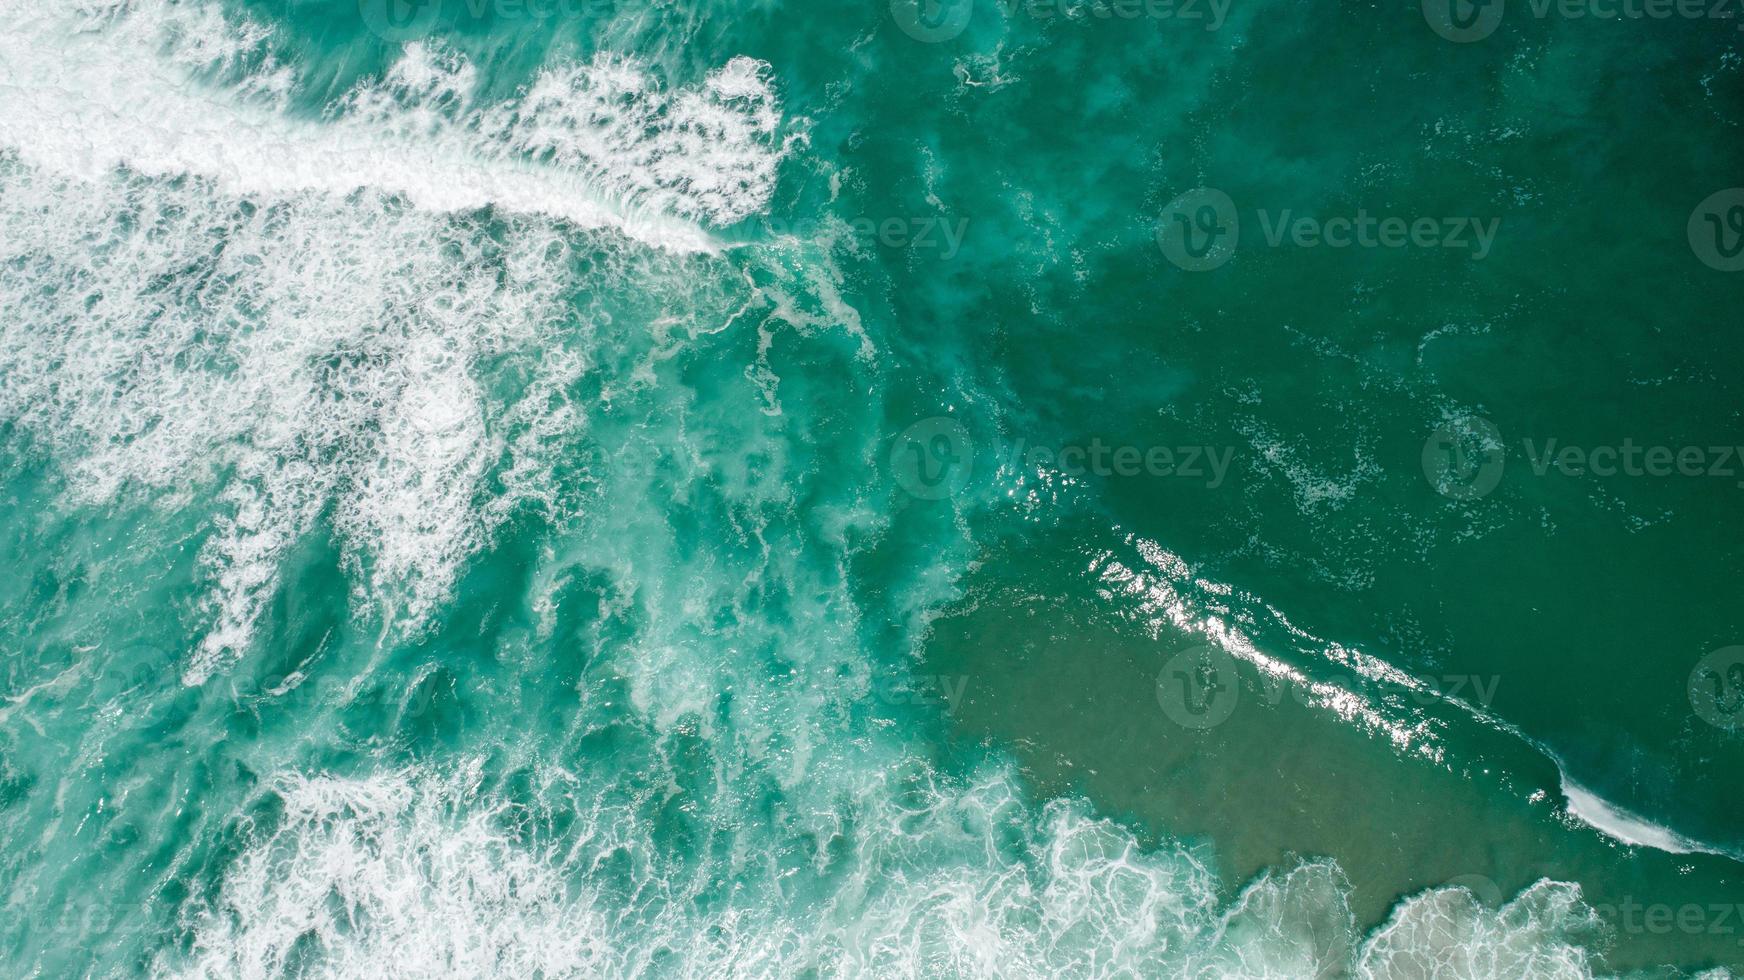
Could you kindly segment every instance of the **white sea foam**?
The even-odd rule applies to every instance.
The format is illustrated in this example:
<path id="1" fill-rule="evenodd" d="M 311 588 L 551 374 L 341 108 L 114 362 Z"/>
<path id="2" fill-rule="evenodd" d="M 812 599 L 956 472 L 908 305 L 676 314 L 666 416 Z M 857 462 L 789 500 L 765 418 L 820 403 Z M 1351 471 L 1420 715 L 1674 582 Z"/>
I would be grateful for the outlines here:
<path id="1" fill-rule="evenodd" d="M 1442 764 L 1446 757 L 1441 721 L 1335 682 L 1316 678 L 1305 667 L 1294 665 L 1278 652 L 1266 652 L 1227 609 L 1231 586 L 1197 579 L 1186 561 L 1153 541 L 1129 535 L 1121 550 L 1130 551 L 1123 563 L 1115 549 L 1102 550 L 1092 558 L 1088 570 L 1104 597 L 1121 601 L 1152 636 L 1181 635 L 1199 636 L 1254 668 L 1266 683 L 1287 684 L 1302 692 L 1306 703 L 1388 740 L 1397 749 Z M 1319 639 L 1294 626 L 1279 612 L 1256 602 L 1274 618 L 1270 625 L 1288 634 L 1321 663 L 1313 666 L 1336 666 L 1374 682 L 1423 695 L 1426 686 L 1381 659 Z"/>
<path id="2" fill-rule="evenodd" d="M 661 844 L 651 811 L 602 802 L 568 773 L 545 778 L 544 793 L 577 808 L 561 847 L 512 814 L 526 811 L 482 791 L 475 761 L 447 775 L 423 769 L 356 779 L 286 774 L 271 787 L 284 811 L 230 867 L 215 904 L 186 909 L 194 951 L 159 956 L 158 971 L 192 977 L 300 975 L 326 977 L 644 976 L 1115 977 L 1119 976 L 1453 978 L 1593 976 L 1582 940 L 1598 923 L 1574 886 L 1542 881 L 1499 909 L 1487 908 L 1461 887 L 1436 888 L 1401 902 L 1385 925 L 1366 938 L 1356 931 L 1343 875 L 1328 861 L 1306 862 L 1259 877 L 1226 905 L 1218 901 L 1215 875 L 1192 852 L 1171 846 L 1145 851 L 1123 829 L 1060 802 L 1034 813 L 1007 777 L 994 771 L 958 788 L 940 783 L 898 799 L 906 763 L 841 798 L 824 846 L 810 864 L 756 859 L 817 847 L 801 824 L 744 822 L 720 813 L 718 856 L 675 854 Z"/>
<path id="3" fill-rule="evenodd" d="M 189 81 L 189 70 L 241 63 L 260 35 L 209 8 L 143 1 L 103 8 L 78 32 L 72 14 L 7 2 L 8 33 L 0 39 L 0 411 L 62 462 L 71 502 L 105 504 L 137 489 L 171 503 L 214 485 L 223 505 L 204 542 L 210 628 L 183 669 L 200 683 L 249 644 L 293 547 L 327 514 L 338 534 L 360 603 L 417 624 L 450 595 L 464 562 L 519 503 L 557 501 L 552 468 L 593 421 L 567 394 L 589 367 L 591 323 L 568 310 L 569 245 L 547 222 L 511 220 L 489 233 L 441 212 L 496 204 L 685 249 L 706 244 L 697 221 L 725 222 L 764 205 L 780 150 L 773 143 L 777 115 L 761 66 L 736 59 L 697 88 L 665 91 L 632 62 L 606 60 L 546 74 L 517 102 L 469 106 L 470 68 L 436 50 L 413 47 L 381 82 L 355 91 L 323 122 L 290 120 L 280 102 L 289 77 L 260 60 L 225 94 Z M 1359 952 L 1337 869 L 1316 861 L 1265 876 L 1220 906 L 1213 875 L 1194 850 L 1141 847 L 1126 830 L 1061 802 L 1037 808 L 1005 769 L 991 768 L 965 781 L 936 776 L 893 737 L 847 726 L 869 667 L 858 640 L 846 562 L 808 579 L 769 545 L 804 465 L 773 451 L 752 456 L 747 420 L 781 412 L 767 325 L 747 372 L 763 410 L 669 423 L 678 431 L 624 439 L 594 529 L 536 579 L 547 597 L 569 577 L 600 573 L 599 634 L 636 622 L 632 641 L 593 639 L 627 696 L 584 689 L 580 708 L 645 756 L 619 744 L 609 760 L 579 774 L 544 771 L 527 798 L 486 787 L 483 765 L 431 766 L 348 776 L 282 772 L 236 817 L 241 852 L 226 860 L 216 894 L 189 901 L 181 916 L 192 943 L 158 950 L 157 972 L 191 976 L 1414 976 L 1404 946 L 1456 937 L 1507 949 L 1472 963 L 1572 963 L 1562 927 L 1569 920 L 1525 916 L 1522 932 L 1484 912 L 1402 909 L 1395 927 Z M 722 510 L 762 565 L 678 545 L 666 520 L 676 490 L 635 464 L 679 444 L 682 476 L 710 473 L 728 496 Z M 858 327 L 835 290 L 770 289 L 768 318 L 803 330 Z M 771 686 L 781 674 L 746 650 L 778 654 L 826 681 L 822 691 Z M 1150 569 L 1109 578 L 1166 614 L 1180 596 L 1157 589 Z M 860 512 L 823 515 L 840 541 L 876 537 L 876 522 Z M 731 450 L 682 440 L 685 424 L 708 430 Z M 491 387 L 488 365 L 509 361 L 517 385 Z M 686 783 L 674 755 L 702 755 Z M 647 372 L 617 379 L 624 389 L 654 383 Z"/>
<path id="4" fill-rule="evenodd" d="M 0 5 L 9 28 L 0 38 L 0 141 L 37 167 L 96 179 L 122 164 L 141 174 L 204 176 L 222 193 L 274 198 L 305 192 L 342 196 L 364 187 L 401 195 L 419 207 L 446 212 L 484 207 L 557 216 L 589 228 L 610 227 L 645 243 L 685 251 L 715 247 L 697 220 L 730 223 L 766 205 L 780 159 L 779 110 L 763 63 L 738 57 L 692 88 L 669 88 L 633 60 L 610 58 L 547 69 L 521 97 L 498 103 L 476 103 L 474 70 L 463 59 L 423 45 L 409 45 L 384 79 L 364 84 L 337 103 L 323 120 L 298 119 L 285 109 L 292 76 L 265 54 L 266 30 L 224 19 L 210 4 L 178 5 L 154 0 L 89 9 L 8 1 Z M 198 72 L 248 70 L 243 82 L 221 88 L 198 81 Z"/>
<path id="5" fill-rule="evenodd" d="M 1099 554 L 1089 568 L 1108 598 L 1123 597 L 1155 633 L 1166 629 L 1202 636 L 1253 667 L 1262 677 L 1299 686 L 1310 703 L 1366 730 L 1384 735 L 1398 748 L 1441 763 L 1446 760 L 1443 724 L 1411 708 L 1332 683 L 1313 680 L 1304 670 L 1260 649 L 1243 631 L 1226 623 L 1223 617 L 1207 612 L 1233 591 L 1226 585 L 1196 580 L 1188 563 L 1150 540 L 1133 539 L 1128 542 L 1140 560 L 1131 568 L 1116 558 L 1113 549 Z M 1557 764 L 1569 815 L 1620 842 L 1675 853 L 1701 853 L 1740 858 L 1722 847 L 1701 842 L 1638 816 L 1569 780 L 1563 761 L 1545 744 L 1480 706 L 1429 687 L 1378 657 L 1318 638 L 1295 626 L 1279 610 L 1263 605 L 1275 625 L 1283 628 L 1313 655 L 1376 683 L 1415 694 L 1414 701 L 1428 700 L 1447 705 L 1480 724 L 1512 736 Z"/>
<path id="6" fill-rule="evenodd" d="M 582 681 L 576 727 L 614 732 L 609 752 L 517 784 L 512 804 L 461 765 L 458 777 L 432 769 L 394 770 L 358 779 L 287 773 L 272 785 L 286 816 L 248 836 L 214 904 L 184 909 L 196 957 L 162 956 L 161 971 L 199 977 L 281 975 L 293 961 L 302 975 L 483 976 L 536 963 L 547 977 L 1233 977 L 1583 976 L 1577 904 L 1542 911 L 1536 899 L 1507 914 L 1461 905 L 1412 904 L 1369 943 L 1356 928 L 1343 875 L 1323 860 L 1267 872 L 1226 903 L 1204 854 L 1175 843 L 1144 847 L 1127 830 L 1068 801 L 1034 805 L 1010 770 L 993 763 L 963 779 L 940 775 L 914 756 L 900 732 L 852 725 L 842 710 L 871 666 L 855 641 L 845 575 L 765 550 L 702 552 L 676 547 L 666 521 L 675 494 L 700 491 L 663 485 L 648 468 L 624 464 L 599 474 L 610 485 L 585 533 L 534 574 L 537 581 L 607 571 L 600 618 L 635 625 L 633 641 L 590 646 L 601 676 Z M 722 477 L 748 526 L 791 506 L 773 487 Z M 791 596 L 790 617 L 735 616 L 700 634 L 697 611 L 736 609 L 754 595 Z M 622 404 L 632 431 L 667 424 L 648 444 L 685 446 L 685 405 L 645 420 Z M 445 890 L 468 895 L 506 877 L 521 883 L 494 903 L 418 899 Z M 799 665 L 810 681 L 792 686 L 759 652 Z M 950 585 L 934 582 L 914 602 L 930 607 Z M 1508 966 L 1558 967 L 1542 973 L 1484 973 Z M 628 444 L 626 463 L 649 456 L 644 445 Z"/>
<path id="7" fill-rule="evenodd" d="M 508 229 L 500 244 L 437 215 L 392 208 L 381 200 L 302 199 L 277 205 L 230 201 L 208 184 L 119 175 L 94 182 L 50 175 L 0 156 L 0 261 L 10 264 L 0 294 L 9 315 L 0 326 L 0 416 L 17 422 L 60 459 L 73 503 L 105 503 L 130 490 L 183 493 L 216 483 L 223 507 L 200 555 L 213 580 L 209 629 L 185 670 L 186 680 L 197 684 L 246 646 L 259 613 L 275 592 L 284 556 L 329 507 L 367 604 L 416 623 L 449 593 L 460 565 L 515 502 L 542 495 L 539 465 L 505 441 L 504 432 L 529 430 L 513 408 L 493 426 L 474 373 L 493 358 L 524 357 L 532 380 L 518 390 L 529 406 L 548 407 L 549 392 L 573 379 L 578 364 L 560 351 L 585 324 L 564 322 L 559 298 L 568 249 L 551 230 L 534 225 Z M 517 457 L 521 475 L 487 507 L 476 504 L 488 463 Z M 548 424 L 573 430 L 582 420 L 569 411 Z"/>
<path id="8" fill-rule="evenodd" d="M 18 423 L 60 458 L 73 502 L 109 502 L 129 488 L 186 494 L 217 481 L 222 509 L 200 555 L 214 585 L 207 602 L 211 624 L 183 673 L 197 684 L 246 648 L 291 550 L 326 513 L 339 533 L 361 602 L 412 625 L 424 621 L 450 591 L 463 561 L 522 500 L 556 504 L 546 475 L 584 419 L 565 394 L 585 369 L 585 323 L 564 309 L 571 246 L 550 216 L 682 252 L 713 247 L 699 221 L 729 222 L 765 205 L 780 157 L 778 109 L 763 64 L 736 58 L 692 88 L 668 88 L 631 59 L 548 68 L 517 99 L 477 104 L 473 71 L 461 58 L 410 45 L 383 79 L 360 85 L 316 121 L 286 111 L 292 75 L 268 56 L 264 29 L 223 16 L 216 5 L 143 1 L 76 6 L 0 3 L 0 254 L 0 296 L 9 315 L 0 326 L 0 417 Z M 529 361 L 507 405 L 480 388 L 478 372 L 515 356 Z M 505 214 L 498 242 L 462 211 L 488 205 Z M 501 487 L 485 499 L 484 480 L 494 472 Z"/>
<path id="9" fill-rule="evenodd" d="M 1436 887 L 1399 903 L 1388 921 L 1366 940 L 1355 975 L 1363 980 L 1383 980 L 1527 977 L 1549 980 L 1581 980 L 1594 976 L 1592 957 L 1580 941 L 1591 936 L 1600 926 L 1597 913 L 1581 901 L 1578 886 L 1543 879 L 1497 910 L 1485 907 L 1470 890 L 1460 887 Z"/>
<path id="10" fill-rule="evenodd" d="M 1616 841 L 1635 846 L 1644 846 L 1675 854 L 1703 853 L 1721 856 L 1732 856 L 1723 849 L 1694 840 L 1639 816 L 1574 783 L 1562 772 L 1561 787 L 1567 802 L 1567 813 Z"/>
<path id="11" fill-rule="evenodd" d="M 475 806 L 476 764 L 428 787 L 398 775 L 359 780 L 286 775 L 275 789 L 285 811 L 277 827 L 230 869 L 217 907 L 200 914 L 194 947 L 186 962 L 158 968 L 191 977 L 264 979 L 294 972 L 299 976 L 408 978 L 595 975 L 610 958 L 602 943 L 602 915 L 572 897 L 547 860 L 514 844 L 495 823 L 501 807 Z"/>

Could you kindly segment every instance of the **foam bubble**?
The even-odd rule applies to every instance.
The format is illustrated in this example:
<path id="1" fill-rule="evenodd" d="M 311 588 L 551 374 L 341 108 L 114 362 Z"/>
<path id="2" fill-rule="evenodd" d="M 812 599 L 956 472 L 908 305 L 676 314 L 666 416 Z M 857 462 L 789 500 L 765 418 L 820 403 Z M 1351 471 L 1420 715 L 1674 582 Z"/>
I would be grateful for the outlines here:
<path id="1" fill-rule="evenodd" d="M 541 801 L 511 806 L 484 788 L 476 760 L 450 773 L 407 770 L 358 779 L 286 774 L 271 785 L 284 813 L 231 865 L 215 904 L 186 910 L 195 940 L 191 956 L 161 956 L 159 967 L 188 977 L 281 975 L 293 961 L 300 975 L 454 976 L 543 975 L 1074 977 L 1162 976 L 1387 978 L 1593 975 L 1582 941 L 1598 922 L 1573 886 L 1543 880 L 1497 910 L 1486 908 L 1461 887 L 1436 888 L 1408 899 L 1366 940 L 1355 931 L 1344 876 L 1328 861 L 1311 861 L 1262 875 L 1226 905 L 1218 902 L 1214 875 L 1195 853 L 1175 845 L 1145 850 L 1123 829 L 1061 802 L 1033 812 L 1007 774 L 990 769 L 964 785 L 923 776 L 909 764 L 843 795 L 823 837 L 780 804 L 769 822 L 698 813 L 719 845 L 686 857 L 663 844 L 659 800 L 639 805 L 580 774 L 546 774 Z M 542 819 L 510 816 L 572 806 L 562 841 L 542 836 Z"/>
<path id="2" fill-rule="evenodd" d="M 1601 926 L 1596 913 L 1581 901 L 1578 886 L 1542 879 L 1498 910 L 1485 908 L 1467 888 L 1453 887 L 1433 888 L 1398 904 L 1389 920 L 1365 942 L 1356 975 L 1364 980 L 1405 980 L 1409 978 L 1473 978 L 1507 977 L 1592 978 L 1592 957 L 1580 941 Z"/>
<path id="3" fill-rule="evenodd" d="M 859 702 L 877 665 L 863 648 L 846 541 L 877 539 L 881 520 L 853 507 L 796 518 L 798 487 L 822 465 L 779 444 L 780 384 L 768 360 L 776 322 L 806 333 L 845 326 L 870 348 L 833 270 L 820 280 L 782 271 L 762 294 L 752 402 L 723 394 L 703 408 L 670 391 L 635 403 L 688 335 L 724 330 L 737 318 L 690 310 L 653 326 L 655 348 L 603 384 L 599 410 L 573 400 L 578 380 L 611 353 L 572 301 L 573 242 L 546 215 L 679 249 L 708 245 L 698 222 L 729 222 L 765 205 L 778 159 L 779 114 L 762 64 L 736 58 L 694 88 L 669 89 L 627 58 L 550 69 L 516 100 L 475 106 L 472 67 L 432 47 L 409 46 L 386 78 L 354 90 L 322 122 L 290 119 L 282 105 L 295 80 L 262 51 L 263 34 L 206 6 L 145 1 L 78 13 L 8 2 L 0 98 L 0 290 L 0 413 L 62 464 L 69 506 L 108 505 L 130 494 L 181 503 L 209 490 L 220 512 L 201 547 L 208 629 L 183 668 L 186 682 L 201 683 L 246 648 L 295 545 L 326 517 L 337 532 L 359 604 L 414 629 L 446 603 L 466 562 L 521 503 L 557 506 L 564 450 L 615 412 L 601 511 L 534 570 L 540 642 L 552 641 L 555 597 L 572 577 L 598 582 L 598 618 L 562 639 L 586 645 L 592 667 L 563 730 L 612 733 L 611 755 L 573 773 L 544 762 L 526 788 L 491 782 L 503 759 L 335 774 L 290 764 L 232 813 L 239 850 L 218 849 L 223 881 L 179 910 L 189 943 L 158 946 L 157 971 L 192 976 L 1083 976 L 1296 976 L 1350 973 L 1358 946 L 1337 868 L 1315 861 L 1265 875 L 1225 905 L 1203 853 L 1175 843 L 1152 848 L 1072 802 L 1031 805 L 1017 776 L 997 763 L 960 778 L 934 772 L 885 716 L 866 726 Z M 1573 963 L 1564 926 L 1581 921 L 1574 903 L 1545 900 L 1506 920 L 1464 907 L 1413 904 L 1359 954 L 1370 976 L 1409 976 L 1417 948 L 1442 963 L 1445 935 L 1491 943 L 1494 963 Z M 1169 616 L 1181 598 L 1136 561 L 1106 583 Z M 927 569 L 897 612 L 920 622 L 954 586 L 950 570 Z M 798 562 L 770 542 L 798 530 L 839 549 L 831 561 Z M 720 520 L 721 541 L 698 547 L 669 518 L 678 511 Z M 672 277 L 734 279 L 705 258 Z M 190 79 L 215 69 L 241 80 L 222 91 Z M 492 203 L 496 216 L 452 214 Z"/>
<path id="4" fill-rule="evenodd" d="M 274 788 L 284 810 L 277 826 L 231 868 L 216 907 L 199 912 L 192 955 L 172 969 L 183 977 L 358 976 L 411 977 L 594 976 L 610 959 L 600 913 L 569 897 L 566 886 L 543 857 L 519 847 L 492 824 L 500 812 L 492 806 L 456 811 L 473 800 L 479 772 L 474 764 L 428 787 L 397 774 L 357 780 L 287 775 Z"/>
<path id="5" fill-rule="evenodd" d="M 550 505 L 551 444 L 584 421 L 563 393 L 585 367 L 559 292 L 568 277 L 569 245 L 552 225 L 511 221 L 498 243 L 478 221 L 446 214 L 484 206 L 558 217 L 680 251 L 713 247 L 696 220 L 733 221 L 766 203 L 782 150 L 774 143 L 780 116 L 763 63 L 735 58 L 696 88 L 670 90 L 630 58 L 550 68 L 516 99 L 475 105 L 476 71 L 460 57 L 410 44 L 384 78 L 359 85 L 317 122 L 284 111 L 294 79 L 268 55 L 264 29 L 226 18 L 215 5 L 148 2 L 73 10 L 13 4 L 0 45 L 0 154 L 0 253 L 16 270 L 0 288 L 13 315 L 0 330 L 0 417 L 20 422 L 63 461 L 72 503 L 109 503 L 130 487 L 181 494 L 217 482 L 222 509 L 200 555 L 215 585 L 206 602 L 210 624 L 184 674 L 197 685 L 247 647 L 292 547 L 330 512 L 362 600 L 415 627 L 451 592 L 460 566 L 523 499 Z M 534 359 L 517 398 L 493 404 L 476 375 L 510 356 Z M 500 473 L 504 491 L 479 499 L 488 474 Z M 241 80 L 223 89 L 199 81 L 219 76 Z"/>
<path id="6" fill-rule="evenodd" d="M 1383 689 L 1392 688 L 1440 700 L 1467 714 L 1482 714 L 1465 702 L 1428 690 L 1421 682 L 1377 657 L 1320 639 L 1295 626 L 1279 611 L 1246 595 L 1249 606 L 1264 610 L 1265 620 L 1244 614 L 1228 615 L 1235 589 L 1226 584 L 1199 579 L 1184 560 L 1151 540 L 1129 536 L 1120 549 L 1099 549 L 1087 569 L 1105 598 L 1125 604 L 1152 636 L 1184 634 L 1199 636 L 1254 668 L 1267 683 L 1289 684 L 1302 692 L 1306 703 L 1388 740 L 1397 749 L 1440 764 L 1446 762 L 1445 721 L 1401 700 L 1378 697 L 1314 675 L 1330 666 L 1354 671 Z M 1255 638 L 1260 628 L 1287 640 L 1288 646 L 1267 650 Z"/>
<path id="7" fill-rule="evenodd" d="M 222 508 L 200 555 L 214 582 L 208 630 L 185 673 L 195 684 L 245 648 L 289 550 L 329 508 L 366 598 L 416 624 L 450 591 L 459 567 L 518 500 L 543 494 L 538 473 L 550 465 L 504 442 L 508 426 L 492 426 L 476 374 L 504 358 L 528 362 L 515 394 L 541 406 L 576 373 L 573 357 L 539 355 L 580 339 L 559 300 L 568 249 L 548 228 L 511 225 L 497 242 L 472 224 L 392 207 L 380 198 L 264 204 L 226 199 L 205 182 L 168 183 L 136 175 L 85 183 L 0 159 L 0 259 L 15 269 L 0 285 L 10 315 L 0 327 L 0 417 L 17 421 L 62 462 L 72 505 L 104 505 L 131 491 L 184 493 L 216 485 Z M 486 508 L 476 505 L 486 471 L 506 455 L 520 460 L 515 481 Z M 574 430 L 583 420 L 571 410 L 549 419 L 550 425 Z"/>
<path id="8" fill-rule="evenodd" d="M 1572 782 L 1560 768 L 1564 764 L 1558 760 L 1562 791 L 1567 801 L 1567 810 L 1570 815 L 1603 834 L 1624 844 L 1648 847 L 1674 854 L 1704 853 L 1720 856 L 1737 857 L 1725 849 L 1694 840 L 1637 815 Z"/>
<path id="9" fill-rule="evenodd" d="M 592 63 L 548 68 L 519 97 L 496 103 L 475 103 L 476 72 L 464 59 L 423 44 L 408 45 L 383 79 L 364 83 L 333 105 L 323 121 L 297 119 L 285 108 L 294 77 L 267 54 L 265 29 L 225 19 L 215 6 L 147 1 L 81 13 L 52 5 L 4 4 L 9 30 L 1 36 L 0 141 L 37 167 L 96 179 L 121 164 L 146 175 L 201 175 L 226 194 L 283 197 L 304 191 L 343 196 L 364 187 L 404 196 L 422 209 L 460 211 L 484 207 L 557 216 L 589 228 L 609 227 L 640 241 L 682 251 L 712 249 L 714 240 L 695 221 L 731 223 L 766 206 L 782 154 L 779 108 L 764 63 L 736 57 L 696 87 L 671 89 L 635 60 L 603 56 Z M 224 89 L 201 83 L 200 77 L 242 73 L 242 80 Z"/>

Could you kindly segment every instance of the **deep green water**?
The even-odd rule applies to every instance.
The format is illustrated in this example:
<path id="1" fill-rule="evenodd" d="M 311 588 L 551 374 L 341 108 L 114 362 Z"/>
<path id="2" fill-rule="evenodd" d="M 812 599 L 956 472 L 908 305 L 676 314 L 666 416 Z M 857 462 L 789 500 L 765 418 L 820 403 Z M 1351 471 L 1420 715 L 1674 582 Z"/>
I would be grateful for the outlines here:
<path id="1" fill-rule="evenodd" d="M 966 4 L 335 2 L 0 4 L 0 967 L 1 976 L 1300 976 L 1445 977 L 1725 976 L 1744 967 L 1744 655 L 1737 586 L 1744 564 L 1741 390 L 1744 186 L 1744 37 L 1734 16 L 1582 16 L 1523 0 L 1440 15 L 1433 4 Z"/>

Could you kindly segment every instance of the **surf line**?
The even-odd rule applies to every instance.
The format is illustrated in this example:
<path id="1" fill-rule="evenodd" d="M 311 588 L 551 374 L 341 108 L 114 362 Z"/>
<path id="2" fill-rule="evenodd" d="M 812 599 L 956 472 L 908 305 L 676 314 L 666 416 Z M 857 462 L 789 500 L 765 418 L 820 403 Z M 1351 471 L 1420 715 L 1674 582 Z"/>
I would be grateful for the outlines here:
<path id="1" fill-rule="evenodd" d="M 1737 860 L 1738 856 L 1715 846 L 1694 840 L 1631 812 L 1574 783 L 1563 769 L 1561 761 L 1557 760 L 1562 790 L 1570 815 L 1605 835 L 1626 844 L 1648 847 L 1674 854 L 1703 853 Z"/>

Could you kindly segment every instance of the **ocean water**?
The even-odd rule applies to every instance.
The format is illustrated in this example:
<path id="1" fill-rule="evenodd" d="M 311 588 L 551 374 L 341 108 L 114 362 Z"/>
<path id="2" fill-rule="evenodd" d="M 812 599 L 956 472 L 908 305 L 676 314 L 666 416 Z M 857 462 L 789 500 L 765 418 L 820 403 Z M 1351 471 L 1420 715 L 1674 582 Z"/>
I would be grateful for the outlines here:
<path id="1" fill-rule="evenodd" d="M 1744 571 L 1740 300 L 1744 300 L 1744 37 L 1727 7 L 1493 4 L 866 2 L 527 0 L 0 0 L 0 975 L 26 977 L 1727 977 L 1744 968 Z"/>

